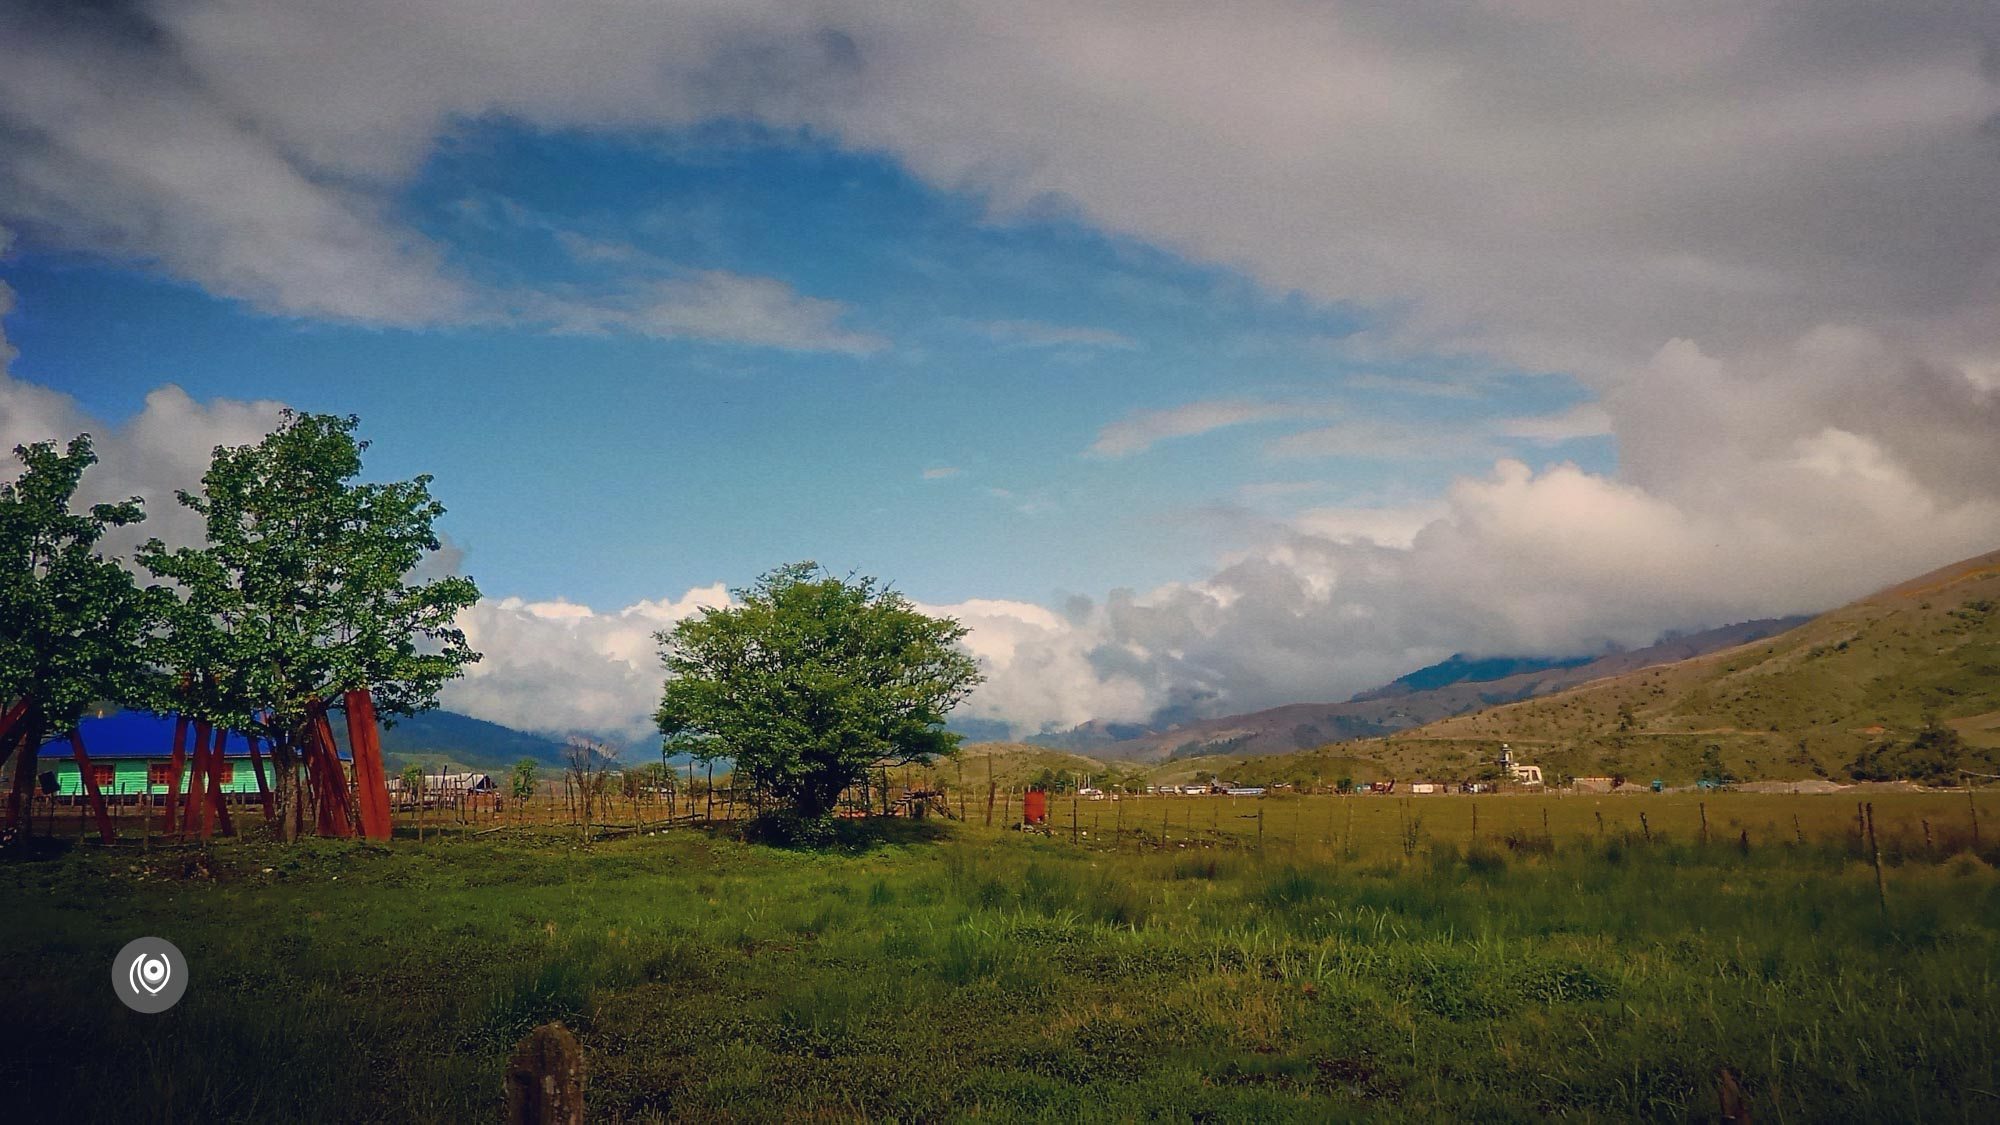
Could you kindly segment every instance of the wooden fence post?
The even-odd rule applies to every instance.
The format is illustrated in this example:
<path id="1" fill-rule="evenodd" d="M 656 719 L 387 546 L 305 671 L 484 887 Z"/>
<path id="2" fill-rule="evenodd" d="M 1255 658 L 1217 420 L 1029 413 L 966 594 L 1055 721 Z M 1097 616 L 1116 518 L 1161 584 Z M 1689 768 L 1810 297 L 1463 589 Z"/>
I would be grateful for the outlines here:
<path id="1" fill-rule="evenodd" d="M 1883 917 L 1887 916 L 1886 885 L 1874 823 L 1872 801 L 1866 805 L 1865 818 L 1867 841 L 1872 858 L 1878 893 L 1878 903 Z"/>

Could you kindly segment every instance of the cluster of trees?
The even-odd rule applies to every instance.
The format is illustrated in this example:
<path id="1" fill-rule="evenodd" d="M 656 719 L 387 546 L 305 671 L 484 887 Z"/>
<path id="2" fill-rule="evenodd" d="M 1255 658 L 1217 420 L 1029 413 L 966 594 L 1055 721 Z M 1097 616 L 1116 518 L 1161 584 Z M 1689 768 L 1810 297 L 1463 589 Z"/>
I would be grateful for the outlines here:
<path id="1" fill-rule="evenodd" d="M 1967 746 L 1959 732 L 1933 714 L 1925 716 L 1922 728 L 1907 742 L 1888 740 L 1873 743 L 1863 748 L 1849 765 L 1848 774 L 1856 781 L 1910 780 L 1932 786 L 1955 785 L 1962 781 L 1962 769 L 1983 773 L 2000 772 L 2000 755 Z"/>
<path id="2" fill-rule="evenodd" d="M 1144 767 L 1136 765 L 1126 766 L 1111 762 L 1093 771 L 1059 770 L 1053 767 L 1045 767 L 1026 781 L 1026 788 L 1043 790 L 1053 793 L 1065 793 L 1078 788 L 1096 788 L 1107 792 L 1144 793 L 1150 781 L 1149 773 Z"/>
<path id="3" fill-rule="evenodd" d="M 0 758 L 17 753 L 17 776 L 32 776 L 36 750 L 49 736 L 69 733 L 91 705 L 104 701 L 171 714 L 261 738 L 271 747 L 280 826 L 289 840 L 303 829 L 299 755 L 314 724 L 349 691 L 371 691 L 380 714 L 407 715 L 433 707 L 440 687 L 478 659 L 453 621 L 480 596 L 472 579 L 454 576 L 417 580 L 418 566 L 440 546 L 433 525 L 445 509 L 430 496 L 428 476 L 392 483 L 363 483 L 358 418 L 286 411 L 278 428 L 255 445 L 215 448 L 199 493 L 178 492 L 179 503 L 204 518 L 204 543 L 174 547 L 152 538 L 137 549 L 130 569 L 101 550 L 107 532 L 145 519 L 140 498 L 78 511 L 74 502 L 81 480 L 96 459 L 90 436 L 18 447 L 21 474 L 0 488 L 0 704 L 7 707 Z M 154 580 L 141 588 L 135 568 Z"/>
<path id="4" fill-rule="evenodd" d="M 0 491 L 0 757 L 17 752 L 17 770 L 32 778 L 36 749 L 51 736 L 73 731 L 86 709 L 105 701 L 167 713 L 259 738 L 271 748 L 279 822 L 287 840 L 303 832 L 302 753 L 317 723 L 350 691 L 371 691 L 379 714 L 393 718 L 434 707 L 439 689 L 479 657 L 453 622 L 480 594 L 469 577 L 416 578 L 420 564 L 440 547 L 433 525 L 444 509 L 430 496 L 428 476 L 392 483 L 364 482 L 357 418 L 287 411 L 277 429 L 255 445 L 216 448 L 199 492 L 177 493 L 178 502 L 204 518 L 205 542 L 190 546 L 147 540 L 127 567 L 101 550 L 106 533 L 146 518 L 140 498 L 76 511 L 77 487 L 96 458 L 88 435 L 16 449 L 23 471 Z M 957 621 L 929 616 L 873 578 L 838 577 L 807 561 L 771 571 L 724 608 L 710 609 L 658 635 L 668 676 L 657 717 L 666 753 L 731 762 L 733 771 L 802 825 L 826 820 L 843 790 L 876 768 L 929 763 L 958 745 L 943 719 L 982 679 Z M 533 772 L 516 768 L 515 790 L 533 790 Z"/>

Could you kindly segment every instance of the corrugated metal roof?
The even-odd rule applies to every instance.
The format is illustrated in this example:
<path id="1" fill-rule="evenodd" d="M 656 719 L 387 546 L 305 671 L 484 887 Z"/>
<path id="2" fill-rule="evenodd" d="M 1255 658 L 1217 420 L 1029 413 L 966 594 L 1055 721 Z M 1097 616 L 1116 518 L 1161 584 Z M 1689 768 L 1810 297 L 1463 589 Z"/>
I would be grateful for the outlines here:
<path id="1" fill-rule="evenodd" d="M 175 718 L 137 710 L 121 710 L 100 715 L 86 715 L 78 725 L 91 759 L 106 759 L 169 758 L 172 752 Z M 225 758 L 248 757 L 248 747 L 243 736 L 233 731 L 225 741 Z M 67 735 L 46 740 L 41 754 L 69 757 L 71 752 Z M 351 756 L 342 748 L 340 757 L 347 761 Z"/>

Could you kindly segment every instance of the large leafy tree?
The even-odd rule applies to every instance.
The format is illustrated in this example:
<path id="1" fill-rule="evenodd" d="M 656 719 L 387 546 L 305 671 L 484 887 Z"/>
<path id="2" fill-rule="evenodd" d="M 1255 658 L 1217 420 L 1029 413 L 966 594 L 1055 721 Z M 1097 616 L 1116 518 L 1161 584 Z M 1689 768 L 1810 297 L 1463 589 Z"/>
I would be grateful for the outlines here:
<path id="1" fill-rule="evenodd" d="M 20 745 L 17 770 L 33 775 L 36 748 L 47 735 L 72 731 L 82 714 L 94 701 L 135 697 L 145 670 L 141 647 L 149 622 L 148 599 L 121 565 L 100 553 L 100 543 L 108 528 L 134 524 L 144 519 L 139 499 L 76 510 L 73 499 L 86 469 L 97 460 L 88 434 L 77 436 L 60 452 L 53 441 L 21 446 L 13 451 L 23 467 L 18 479 L 0 486 L 0 709 L 16 717 L 10 733 L 0 740 L 0 750 Z"/>
<path id="2" fill-rule="evenodd" d="M 315 714 L 350 690 L 369 689 L 383 715 L 409 715 L 434 707 L 441 687 L 479 657 L 453 622 L 480 595 L 472 579 L 458 575 L 417 581 L 412 574 L 440 544 L 433 525 L 445 509 L 430 496 L 428 475 L 390 484 L 359 481 L 366 442 L 355 439 L 358 418 L 286 411 L 280 427 L 255 445 L 216 449 L 200 494 L 181 492 L 178 500 L 207 521 L 204 547 L 171 549 L 154 539 L 139 551 L 140 562 L 176 587 L 157 646 L 157 663 L 176 672 L 177 688 L 158 705 L 268 738 L 276 771 L 281 826 L 287 839 L 296 835 L 303 819 L 297 774 L 301 749 Z"/>
<path id="3" fill-rule="evenodd" d="M 968 630 L 955 620 L 920 614 L 907 599 L 869 578 L 843 580 L 806 561 L 772 571 L 750 588 L 734 591 L 738 605 L 709 609 L 657 635 L 669 674 L 657 719 L 669 750 L 708 760 L 733 758 L 735 769 L 803 819 L 821 819 L 833 809 L 840 792 L 877 764 L 928 761 L 955 748 L 959 737 L 942 728 L 946 715 L 982 678 L 975 661 L 956 645 Z"/>

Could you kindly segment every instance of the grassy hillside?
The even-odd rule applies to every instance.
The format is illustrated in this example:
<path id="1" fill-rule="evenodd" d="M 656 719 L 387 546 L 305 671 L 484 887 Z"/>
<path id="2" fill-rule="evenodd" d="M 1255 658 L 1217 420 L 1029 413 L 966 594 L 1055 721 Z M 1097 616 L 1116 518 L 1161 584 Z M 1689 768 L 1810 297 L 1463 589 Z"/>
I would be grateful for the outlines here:
<path id="1" fill-rule="evenodd" d="M 400 720 L 382 734 L 384 756 L 393 767 L 414 763 L 433 768 L 441 763 L 488 770 L 509 768 L 524 757 L 553 768 L 562 764 L 565 745 L 561 739 L 526 732 L 441 709 Z M 336 737 L 345 745 L 345 724 L 335 721 Z"/>
<path id="2" fill-rule="evenodd" d="M 1440 721 L 1356 749 L 1394 764 L 1489 753 L 1502 739 L 1526 751 L 1547 768 L 1573 773 L 1617 772 L 1685 780 L 1700 770 L 1702 756 L 1713 748 L 1733 772 L 1746 777 L 1798 777 L 1821 771 L 1839 776 L 1862 749 L 1914 739 L 1928 713 L 1952 722 L 1976 746 L 2000 743 L 2000 551 L 1940 570 L 1819 617 L 1783 635 L 1672 664 L 1593 682 L 1563 693 Z"/>

